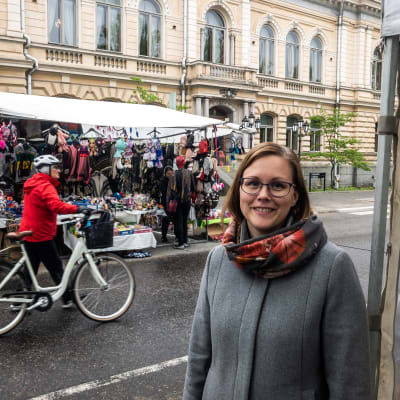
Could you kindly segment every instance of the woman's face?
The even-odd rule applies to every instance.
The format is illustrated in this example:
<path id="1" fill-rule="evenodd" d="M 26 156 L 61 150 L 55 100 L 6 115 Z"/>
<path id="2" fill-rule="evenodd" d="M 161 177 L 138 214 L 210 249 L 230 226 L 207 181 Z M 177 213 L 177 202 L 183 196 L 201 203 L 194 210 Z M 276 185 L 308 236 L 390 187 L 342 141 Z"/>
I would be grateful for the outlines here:
<path id="1" fill-rule="evenodd" d="M 243 191 L 242 187 L 239 189 L 240 193 L 240 208 L 243 215 L 246 219 L 251 237 L 259 236 L 273 232 L 282 227 L 291 209 L 296 203 L 298 199 L 298 194 L 293 186 L 287 195 L 279 198 L 271 196 L 268 190 L 268 187 L 264 185 L 258 194 L 248 194 Z M 293 175 L 291 167 L 288 161 L 279 156 L 273 155 L 268 155 L 257 160 L 244 170 L 242 178 L 254 178 L 265 184 L 279 181 L 293 183 Z"/>
<path id="2" fill-rule="evenodd" d="M 50 172 L 50 176 L 53 178 L 58 180 L 60 177 L 60 172 L 61 170 L 59 166 L 55 166 L 57 167 L 52 167 Z"/>

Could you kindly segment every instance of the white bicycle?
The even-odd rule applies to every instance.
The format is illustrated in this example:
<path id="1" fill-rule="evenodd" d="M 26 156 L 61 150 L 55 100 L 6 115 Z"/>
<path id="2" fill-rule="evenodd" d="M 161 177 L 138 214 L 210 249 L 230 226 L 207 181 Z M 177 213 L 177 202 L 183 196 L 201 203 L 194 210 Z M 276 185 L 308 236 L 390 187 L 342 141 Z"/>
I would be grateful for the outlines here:
<path id="1" fill-rule="evenodd" d="M 134 274 L 121 258 L 113 254 L 96 254 L 87 248 L 84 231 L 79 230 L 77 243 L 65 267 L 62 279 L 59 285 L 48 287 L 41 287 L 34 273 L 22 239 L 32 234 L 31 230 L 18 233 L 10 233 L 6 236 L 13 242 L 18 243 L 22 251 L 22 257 L 13 265 L 0 260 L 0 335 L 7 333 L 18 325 L 23 319 L 27 311 L 35 309 L 39 311 L 47 311 L 52 307 L 53 303 L 60 299 L 66 290 L 72 290 L 73 300 L 80 311 L 87 317 L 93 320 L 104 322 L 115 320 L 127 312 L 132 303 L 135 293 L 135 281 Z M 89 216 L 78 214 L 67 217 L 76 219 L 72 222 L 81 222 L 81 226 L 85 226 Z M 32 282 L 32 290 L 28 289 L 25 281 L 23 271 L 24 267 L 28 272 Z"/>

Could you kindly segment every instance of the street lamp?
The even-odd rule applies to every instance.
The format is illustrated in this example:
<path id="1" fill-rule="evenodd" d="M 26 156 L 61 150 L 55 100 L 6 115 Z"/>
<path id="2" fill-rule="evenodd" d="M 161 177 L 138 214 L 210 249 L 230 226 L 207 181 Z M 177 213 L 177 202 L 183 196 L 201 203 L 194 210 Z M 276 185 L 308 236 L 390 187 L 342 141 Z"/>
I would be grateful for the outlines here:
<path id="1" fill-rule="evenodd" d="M 258 117 L 256 120 L 254 113 L 252 112 L 250 112 L 249 117 L 245 116 L 244 117 L 242 120 L 242 125 L 239 127 L 242 129 L 251 128 L 255 127 L 256 131 L 257 129 L 257 132 L 260 127 L 260 120 Z M 252 148 L 253 144 L 253 133 L 249 133 L 250 135 L 250 149 Z"/>
<path id="2" fill-rule="evenodd" d="M 308 122 L 304 122 L 303 120 L 299 120 L 293 124 L 292 129 L 294 133 L 298 133 L 298 155 L 299 161 L 301 158 L 301 138 L 307 135 L 309 131 L 310 126 Z M 303 129 L 304 134 L 300 133 Z"/>

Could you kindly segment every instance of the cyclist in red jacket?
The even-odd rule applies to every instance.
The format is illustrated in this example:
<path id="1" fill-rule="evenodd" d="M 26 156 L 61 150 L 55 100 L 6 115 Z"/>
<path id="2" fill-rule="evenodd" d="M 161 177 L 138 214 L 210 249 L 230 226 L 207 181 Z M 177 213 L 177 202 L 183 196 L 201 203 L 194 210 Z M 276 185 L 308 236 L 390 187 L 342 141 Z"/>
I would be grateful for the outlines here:
<path id="1" fill-rule="evenodd" d="M 41 261 L 48 270 L 57 286 L 61 281 L 63 272 L 63 267 L 62 262 L 58 254 L 54 240 L 57 230 L 56 222 L 57 218 L 57 214 L 69 214 L 78 212 L 78 206 L 69 204 L 61 201 L 56 189 L 59 184 L 58 180 L 60 176 L 61 169 L 59 160 L 55 157 L 51 155 L 43 155 L 35 158 L 33 163 L 38 173 L 24 183 L 24 206 L 21 224 L 20 225 L 20 231 L 25 231 L 30 230 L 34 233 L 30 236 L 25 237 L 25 246 L 35 274 L 37 273 Z M 67 290 L 63 296 L 63 308 L 68 308 L 72 306 L 71 294 Z M 27 283 L 31 283 L 28 273 L 26 275 Z"/>

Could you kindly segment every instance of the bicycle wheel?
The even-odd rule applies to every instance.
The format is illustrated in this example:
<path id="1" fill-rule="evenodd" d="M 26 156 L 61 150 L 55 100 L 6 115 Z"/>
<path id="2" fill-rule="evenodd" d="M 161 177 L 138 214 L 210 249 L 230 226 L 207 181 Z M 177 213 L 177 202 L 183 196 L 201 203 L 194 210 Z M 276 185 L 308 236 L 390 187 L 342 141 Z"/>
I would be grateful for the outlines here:
<path id="1" fill-rule="evenodd" d="M 102 289 L 96 281 L 91 271 L 90 264 L 86 261 L 79 267 L 73 282 L 73 291 L 75 301 L 80 311 L 88 318 L 98 321 L 111 321 L 116 319 L 123 315 L 129 308 L 132 303 L 135 293 L 135 279 L 133 273 L 123 261 L 119 257 L 109 254 L 105 254 L 95 257 L 95 261 L 99 271 L 103 278 L 108 284 L 107 289 Z"/>
<path id="2" fill-rule="evenodd" d="M 26 312 L 27 304 L 25 303 L 18 303 L 6 302 L 0 301 L 0 336 L 8 332 L 17 326 L 22 320 Z M 17 271 L 7 283 L 0 291 L 0 298 L 3 299 L 6 293 L 17 292 L 22 292 L 27 290 L 22 273 L 18 272 Z M 0 263 L 0 282 L 2 282 L 11 269 L 11 265 Z M 27 297 L 23 295 L 18 296 L 12 296 L 15 297 Z"/>

